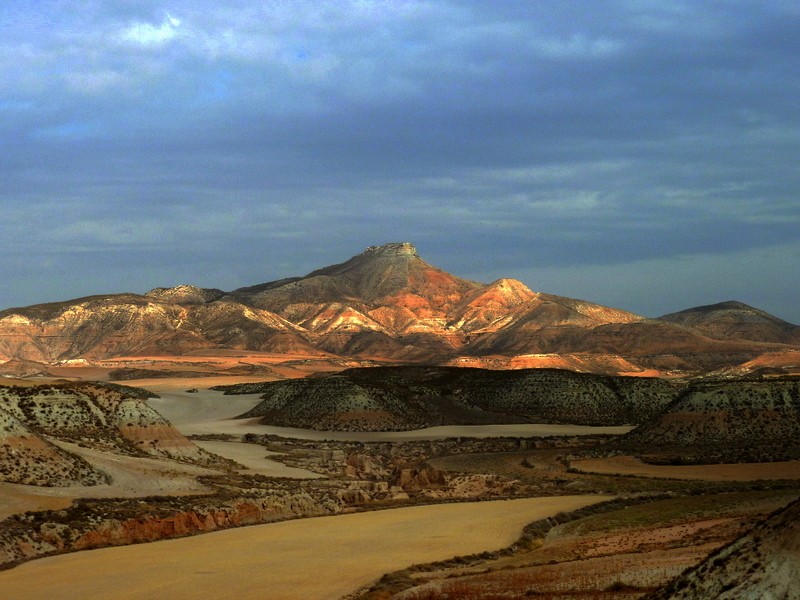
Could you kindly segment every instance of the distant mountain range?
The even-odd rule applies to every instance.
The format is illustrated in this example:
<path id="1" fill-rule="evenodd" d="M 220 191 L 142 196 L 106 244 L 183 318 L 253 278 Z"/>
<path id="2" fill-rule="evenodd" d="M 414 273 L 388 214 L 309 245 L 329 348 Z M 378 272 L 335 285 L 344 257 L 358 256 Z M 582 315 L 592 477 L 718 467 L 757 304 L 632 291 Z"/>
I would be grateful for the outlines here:
<path id="1" fill-rule="evenodd" d="M 781 373 L 800 369 L 800 328 L 736 301 L 700 307 L 652 319 L 589 302 L 532 291 L 519 281 L 504 278 L 487 284 L 462 279 L 426 263 L 409 242 L 370 247 L 345 262 L 318 269 L 305 276 L 279 280 L 226 292 L 187 285 L 155 289 L 145 294 L 112 294 L 0 311 L 0 361 L 32 361 L 49 365 L 73 359 L 99 360 L 118 356 L 179 355 L 229 349 L 395 363 L 422 363 L 500 368 L 555 367 L 609 374 L 691 374 L 759 371 Z"/>

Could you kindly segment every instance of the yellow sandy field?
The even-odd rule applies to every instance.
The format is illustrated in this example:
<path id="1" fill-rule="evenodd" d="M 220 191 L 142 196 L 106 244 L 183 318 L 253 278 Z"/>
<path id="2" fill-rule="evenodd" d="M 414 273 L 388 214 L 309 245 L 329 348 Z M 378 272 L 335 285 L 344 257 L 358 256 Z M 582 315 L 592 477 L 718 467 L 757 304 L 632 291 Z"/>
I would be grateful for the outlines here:
<path id="1" fill-rule="evenodd" d="M 574 510 L 609 498 L 600 496 L 568 496 L 415 507 L 300 520 L 228 530 L 187 538 L 82 552 L 36 560 L 0 574 L 2 597 L 23 600 L 54 598 L 61 600 L 182 599 L 245 599 L 316 600 L 339 598 L 379 578 L 382 574 L 415 564 L 506 547 L 518 537 L 524 524 L 564 511 Z"/>

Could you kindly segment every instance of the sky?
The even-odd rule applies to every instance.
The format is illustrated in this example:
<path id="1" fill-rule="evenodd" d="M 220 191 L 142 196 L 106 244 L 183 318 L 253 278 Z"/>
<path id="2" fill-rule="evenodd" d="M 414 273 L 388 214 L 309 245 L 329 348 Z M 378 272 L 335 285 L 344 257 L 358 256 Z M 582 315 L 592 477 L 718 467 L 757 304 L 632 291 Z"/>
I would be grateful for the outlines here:
<path id="1" fill-rule="evenodd" d="M 309 272 L 345 260 L 371 245 L 400 241 L 414 242 L 423 260 L 461 277 L 487 282 L 502 277 L 518 278 L 533 290 L 584 299 L 652 317 L 690 307 L 735 299 L 800 324 L 800 34 L 800 5 L 795 0 L 579 1 L 391 1 L 17 0 L 0 4 L 0 308 L 116 292 L 140 292 L 184 283 L 227 290 Z"/>

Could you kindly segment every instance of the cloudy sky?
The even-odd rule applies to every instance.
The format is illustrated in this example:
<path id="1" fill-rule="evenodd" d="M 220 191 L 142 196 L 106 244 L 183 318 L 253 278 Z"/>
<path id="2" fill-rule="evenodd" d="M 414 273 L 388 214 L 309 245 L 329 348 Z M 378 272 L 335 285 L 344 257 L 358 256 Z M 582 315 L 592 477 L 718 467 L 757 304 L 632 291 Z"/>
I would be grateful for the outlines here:
<path id="1" fill-rule="evenodd" d="M 0 308 L 108 292 L 139 291 L 185 283 L 229 289 L 299 274 L 346 259 L 373 244 L 411 240 L 425 260 L 460 276 L 487 282 L 502 276 L 519 278 L 534 290 L 582 298 L 649 316 L 735 298 L 800 324 L 800 219 L 800 7 L 795 0 L 458 2 L 454 1 L 236 1 L 16 0 L 0 5 Z"/>

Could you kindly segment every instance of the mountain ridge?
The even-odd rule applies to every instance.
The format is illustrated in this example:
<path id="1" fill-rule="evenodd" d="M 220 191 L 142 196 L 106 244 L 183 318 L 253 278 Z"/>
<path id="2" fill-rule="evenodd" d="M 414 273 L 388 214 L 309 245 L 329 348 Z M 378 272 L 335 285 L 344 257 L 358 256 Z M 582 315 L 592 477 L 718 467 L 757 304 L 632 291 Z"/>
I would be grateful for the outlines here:
<path id="1" fill-rule="evenodd" d="M 763 311 L 738 301 L 730 300 L 714 304 L 695 307 L 661 316 L 658 320 L 669 323 L 689 327 L 719 340 L 735 334 L 742 339 L 757 341 L 792 344 L 800 344 L 800 327 L 787 322 Z"/>
<path id="2" fill-rule="evenodd" d="M 127 355 L 179 355 L 199 350 L 229 349 L 406 362 L 446 363 L 460 357 L 508 365 L 521 356 L 593 354 L 609 365 L 619 358 L 640 371 L 703 373 L 757 360 L 763 353 L 796 349 L 800 344 L 800 328 L 740 303 L 730 302 L 673 313 L 654 319 L 585 301 L 534 291 L 519 281 L 505 277 L 486 284 L 457 277 L 425 262 L 411 242 L 400 242 L 371 247 L 345 261 L 311 271 L 306 276 L 286 278 L 229 291 L 186 285 L 153 289 L 143 294 L 128 293 L 91 296 L 0 311 L 0 360 L 18 359 L 50 364 L 81 358 L 92 360 Z"/>

